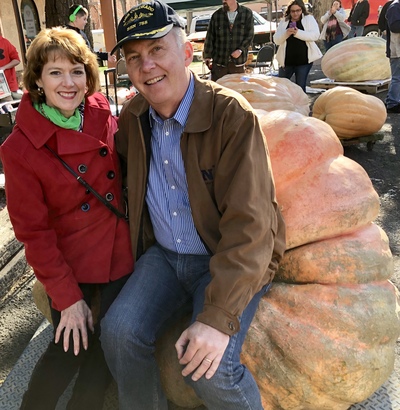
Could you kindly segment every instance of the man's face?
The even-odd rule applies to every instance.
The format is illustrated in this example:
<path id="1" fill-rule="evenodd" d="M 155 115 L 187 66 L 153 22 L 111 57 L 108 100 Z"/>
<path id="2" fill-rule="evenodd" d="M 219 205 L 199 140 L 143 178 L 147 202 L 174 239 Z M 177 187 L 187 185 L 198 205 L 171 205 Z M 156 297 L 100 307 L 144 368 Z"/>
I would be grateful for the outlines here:
<path id="1" fill-rule="evenodd" d="M 161 117 L 166 118 L 173 116 L 181 101 L 187 89 L 189 80 L 189 71 L 187 68 L 193 60 L 193 49 L 189 41 L 183 44 L 178 44 L 177 35 L 172 31 L 165 36 L 159 39 L 141 40 L 134 40 L 130 41 L 123 46 L 123 50 L 126 62 L 128 75 L 136 89 L 140 92 Z"/>
<path id="2" fill-rule="evenodd" d="M 223 0 L 222 3 L 223 10 L 226 12 L 229 11 L 235 11 L 236 9 L 236 0 Z"/>

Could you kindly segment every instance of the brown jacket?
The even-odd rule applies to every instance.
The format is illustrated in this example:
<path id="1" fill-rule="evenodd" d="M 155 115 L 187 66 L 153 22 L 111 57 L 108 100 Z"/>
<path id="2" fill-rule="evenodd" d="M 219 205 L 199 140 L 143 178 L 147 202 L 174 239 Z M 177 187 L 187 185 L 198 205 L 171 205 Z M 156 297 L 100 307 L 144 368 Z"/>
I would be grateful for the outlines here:
<path id="1" fill-rule="evenodd" d="M 285 233 L 284 224 L 275 197 L 275 188 L 263 135 L 256 116 L 246 100 L 238 94 L 215 83 L 199 80 L 196 76 L 194 98 L 186 126 L 181 139 L 181 149 L 186 172 L 189 196 L 195 225 L 200 236 L 212 255 L 210 266 L 212 280 L 206 290 L 204 309 L 196 319 L 230 335 L 239 331 L 238 317 L 261 287 L 272 280 L 285 249 Z M 117 148 L 127 166 L 127 179 L 132 250 L 137 258 L 154 241 L 145 201 L 149 159 L 150 135 L 148 104 L 139 94 L 124 107 L 119 120 L 119 130 L 116 135 Z"/>

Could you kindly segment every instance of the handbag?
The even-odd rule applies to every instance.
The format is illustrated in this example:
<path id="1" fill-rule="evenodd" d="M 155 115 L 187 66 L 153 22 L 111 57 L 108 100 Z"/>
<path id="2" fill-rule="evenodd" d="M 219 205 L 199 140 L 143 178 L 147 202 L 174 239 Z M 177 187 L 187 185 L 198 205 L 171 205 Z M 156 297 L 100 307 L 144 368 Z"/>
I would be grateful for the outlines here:
<path id="1" fill-rule="evenodd" d="M 129 219 L 127 213 L 123 213 L 121 212 L 109 202 L 100 194 L 92 187 L 79 175 L 52 149 L 45 143 L 45 146 L 62 164 L 76 179 L 83 186 L 90 192 L 104 205 L 110 210 L 118 217 L 128 222 Z"/>

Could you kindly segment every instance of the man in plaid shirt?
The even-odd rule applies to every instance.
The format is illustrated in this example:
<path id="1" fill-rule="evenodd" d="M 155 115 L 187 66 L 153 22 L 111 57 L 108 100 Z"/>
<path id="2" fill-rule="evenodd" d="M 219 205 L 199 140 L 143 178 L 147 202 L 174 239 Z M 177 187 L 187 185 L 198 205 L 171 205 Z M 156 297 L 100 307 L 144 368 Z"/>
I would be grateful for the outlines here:
<path id="1" fill-rule="evenodd" d="M 252 42 L 254 35 L 254 23 L 252 11 L 248 8 L 238 4 L 236 0 L 222 0 L 223 6 L 212 15 L 206 36 L 203 53 L 203 58 L 206 64 L 211 70 L 211 79 L 215 81 L 227 74 L 234 73 L 243 73 L 248 53 L 248 48 Z"/>

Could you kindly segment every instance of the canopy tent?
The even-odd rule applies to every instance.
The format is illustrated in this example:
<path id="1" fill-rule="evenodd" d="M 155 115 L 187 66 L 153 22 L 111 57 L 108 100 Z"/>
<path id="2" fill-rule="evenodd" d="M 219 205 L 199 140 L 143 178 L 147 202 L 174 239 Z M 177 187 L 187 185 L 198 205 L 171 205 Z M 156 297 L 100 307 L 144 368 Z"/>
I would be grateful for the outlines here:
<path id="1" fill-rule="evenodd" d="M 164 1 L 169 5 L 175 10 L 180 11 L 190 11 L 198 9 L 198 10 L 202 9 L 220 7 L 222 4 L 222 0 L 174 0 L 170 1 Z M 262 2 L 264 1 L 247 0 L 239 0 L 239 3 L 249 3 Z M 267 3 L 269 1 L 265 1 Z"/>

